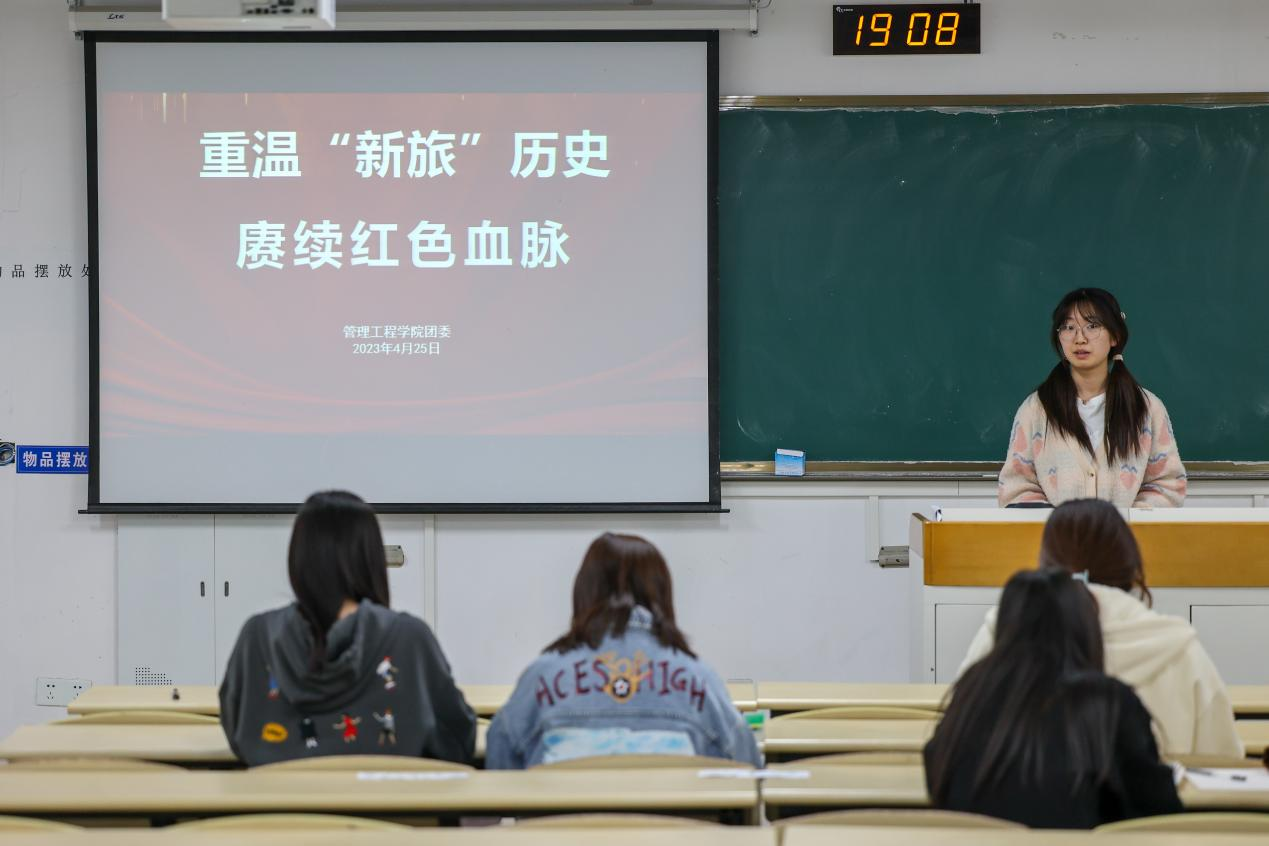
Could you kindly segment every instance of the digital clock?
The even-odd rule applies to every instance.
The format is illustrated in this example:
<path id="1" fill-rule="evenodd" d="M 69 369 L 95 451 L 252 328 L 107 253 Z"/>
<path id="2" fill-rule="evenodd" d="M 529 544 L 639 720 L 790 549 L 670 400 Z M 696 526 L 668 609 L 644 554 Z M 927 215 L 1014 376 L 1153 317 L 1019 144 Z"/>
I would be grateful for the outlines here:
<path id="1" fill-rule="evenodd" d="M 976 54 L 981 52 L 981 6 L 976 3 L 942 3 L 938 4 L 832 5 L 834 55 L 909 55 Z"/>

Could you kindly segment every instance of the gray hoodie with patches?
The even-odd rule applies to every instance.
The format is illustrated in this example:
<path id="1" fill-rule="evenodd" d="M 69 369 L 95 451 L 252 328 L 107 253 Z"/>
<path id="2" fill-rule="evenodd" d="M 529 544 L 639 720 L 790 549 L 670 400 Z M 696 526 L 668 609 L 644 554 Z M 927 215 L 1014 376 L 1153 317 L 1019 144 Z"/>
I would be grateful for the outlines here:
<path id="1" fill-rule="evenodd" d="M 233 751 L 248 765 L 334 754 L 393 754 L 436 758 L 466 763 L 473 758 L 477 719 L 452 679 L 450 669 L 430 628 L 420 619 L 364 600 L 355 613 L 336 622 L 327 633 L 327 657 L 318 667 L 310 667 L 311 629 L 295 605 L 253 615 L 242 628 L 219 691 L 222 725 Z"/>

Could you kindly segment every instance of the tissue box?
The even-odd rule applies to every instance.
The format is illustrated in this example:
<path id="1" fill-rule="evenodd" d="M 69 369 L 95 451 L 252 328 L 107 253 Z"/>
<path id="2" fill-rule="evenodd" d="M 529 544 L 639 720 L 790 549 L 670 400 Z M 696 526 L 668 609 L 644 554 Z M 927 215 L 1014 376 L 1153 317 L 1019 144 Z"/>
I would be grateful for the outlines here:
<path id="1" fill-rule="evenodd" d="M 775 453 L 775 475 L 786 476 L 803 476 L 805 472 L 805 453 L 799 450 L 777 449 Z"/>

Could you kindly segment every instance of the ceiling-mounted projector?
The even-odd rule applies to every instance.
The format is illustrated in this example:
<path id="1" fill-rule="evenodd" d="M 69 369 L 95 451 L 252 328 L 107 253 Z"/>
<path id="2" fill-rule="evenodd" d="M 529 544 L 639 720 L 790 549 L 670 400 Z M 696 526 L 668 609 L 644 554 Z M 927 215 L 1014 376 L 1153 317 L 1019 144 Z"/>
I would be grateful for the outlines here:
<path id="1" fill-rule="evenodd" d="M 162 19 L 173 28 L 206 30 L 330 30 L 335 28 L 335 0 L 162 0 Z"/>

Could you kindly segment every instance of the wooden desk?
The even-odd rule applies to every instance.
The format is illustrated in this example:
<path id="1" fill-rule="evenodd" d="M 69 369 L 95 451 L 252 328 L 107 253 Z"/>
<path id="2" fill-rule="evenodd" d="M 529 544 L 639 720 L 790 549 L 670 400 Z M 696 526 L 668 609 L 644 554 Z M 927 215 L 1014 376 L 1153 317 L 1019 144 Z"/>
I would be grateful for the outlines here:
<path id="1" fill-rule="evenodd" d="M 172 699 L 173 686 L 157 686 L 96 685 L 85 692 L 68 706 L 67 710 L 70 715 L 83 715 L 106 711 L 131 710 L 172 711 L 219 716 L 220 710 L 217 687 L 213 685 L 188 685 L 176 687 L 180 694 L 180 700 Z M 507 701 L 513 689 L 512 684 L 459 684 L 458 686 L 478 716 L 491 716 Z M 752 711 L 759 707 L 755 684 L 744 682 L 728 682 L 727 687 L 735 705 L 740 711 Z"/>
<path id="2" fill-rule="evenodd" d="M 827 682 L 763 682 L 758 685 L 757 708 L 770 710 L 775 713 L 854 705 L 869 706 L 895 706 L 940 709 L 950 685 L 925 683 L 849 683 Z M 1239 717 L 1269 716 L 1269 685 L 1229 685 L 1228 689 L 1234 712 Z"/>
<path id="3" fill-rule="evenodd" d="M 56 757 L 103 758 L 128 758 L 196 766 L 233 766 L 240 765 L 219 725 L 104 725 L 43 724 L 22 726 L 0 744 L 0 759 L 13 760 Z M 488 724 L 483 722 L 477 725 L 476 759 L 483 760 Z"/>
<path id="4" fill-rule="evenodd" d="M 940 709 L 949 685 L 939 684 L 913 684 L 897 683 L 883 684 L 816 682 L 763 682 L 758 685 L 758 708 L 779 712 L 786 712 L 855 705 L 868 706 L 896 706 Z"/>
<path id="5" fill-rule="evenodd" d="M 719 814 L 732 811 L 748 818 L 757 809 L 758 789 L 754 779 L 700 778 L 695 769 L 619 770 L 552 770 L 475 772 L 465 777 L 441 780 L 411 780 L 412 773 L 392 773 L 392 778 L 374 781 L 352 772 L 270 773 L 266 771 L 104 772 L 89 773 L 0 770 L 0 814 L 45 815 L 209 816 L 236 813 L 290 812 L 436 816 L 465 814 L 508 815 L 570 811 L 665 811 Z"/>
<path id="6" fill-rule="evenodd" d="M 1269 742 L 1269 720 L 1262 720 L 1240 719 L 1235 722 L 1236 731 L 1243 743 L 1247 754 L 1251 756 L 1261 756 Z"/>
<path id="7" fill-rule="evenodd" d="M 182 712 L 218 716 L 220 711 L 217 687 L 210 685 L 189 685 L 176 687 L 180 694 L 180 700 L 172 700 L 173 686 L 134 686 L 94 685 L 67 706 L 67 712 L 72 715 L 80 715 L 111 711 L 133 711 L 137 710 Z"/>
<path id="8" fill-rule="evenodd" d="M 766 723 L 763 750 L 769 756 L 781 757 L 867 751 L 890 751 L 901 752 L 920 751 L 933 733 L 936 720 L 809 719 L 775 720 Z"/>
<path id="9" fill-rule="evenodd" d="M 775 819 L 795 813 L 821 810 L 855 808 L 920 808 L 930 806 L 925 786 L 923 767 L 919 764 L 901 765 L 873 765 L 803 766 L 795 762 L 771 767 L 777 770 L 808 771 L 811 777 L 805 779 L 771 779 L 763 784 L 763 798 L 770 818 Z"/>
<path id="10" fill-rule="evenodd" d="M 471 828 L 429 828 L 411 831 L 283 832 L 192 832 L 175 829 L 92 829 L 64 834 L 6 833 L 6 846 L 217 846 L 222 846 L 229 837 L 242 846 L 481 846 L 592 846 L 601 835 L 605 846 L 776 846 L 776 829 L 699 827 L 669 829 L 537 830 L 521 827 L 498 826 Z M 791 824 L 782 833 L 784 846 L 840 846 L 846 833 L 852 846 L 1060 846 L 1105 846 L 1108 835 L 1084 831 L 1041 831 L 876 827 L 851 827 L 848 832 L 839 827 Z M 1123 832 L 1112 835 L 1117 846 L 1255 846 L 1263 842 L 1263 835 L 1222 833 L 1210 835 L 1192 833 Z"/>
<path id="11" fill-rule="evenodd" d="M 630 828 L 580 829 L 539 829 L 511 826 L 488 826 L 464 828 L 424 828 L 407 831 L 319 831 L 291 832 L 279 830 L 261 832 L 239 831 L 199 832 L 168 828 L 87 829 L 83 832 L 57 833 L 5 833 L 5 846 L 223 846 L 230 842 L 242 846 L 594 846 L 599 839 L 606 846 L 777 846 L 777 833 L 773 828 L 689 826 L 677 828 L 634 829 Z"/>
<path id="12" fill-rule="evenodd" d="M 1230 685 L 1228 690 L 1235 715 L 1239 717 L 1250 716 L 1269 716 L 1269 685 Z"/>
<path id="13" fill-rule="evenodd" d="M 764 783 L 762 793 L 769 817 L 775 819 L 792 814 L 831 809 L 878 807 L 928 807 L 923 768 L 920 764 L 898 765 L 868 765 L 806 766 L 804 761 L 773 767 L 777 770 L 802 770 L 810 773 L 810 778 L 795 780 L 772 779 Z M 1269 792 L 1198 791 L 1186 782 L 1179 791 L 1183 804 L 1189 810 L 1248 810 L 1269 811 Z"/>
<path id="14" fill-rule="evenodd" d="M 240 765 L 219 725 L 64 725 L 42 724 L 20 726 L 14 733 L 0 743 L 0 758 L 11 760 L 56 757 L 111 758 L 133 758 L 160 762 L 212 766 Z"/>
<path id="15" fill-rule="evenodd" d="M 136 710 L 171 711 L 219 716 L 220 708 L 217 686 L 211 685 L 187 685 L 174 688 L 180 692 L 180 700 L 172 699 L 173 686 L 128 686 L 96 685 L 85 692 L 68 706 L 67 710 L 70 715 L 82 715 L 110 711 L 132 711 Z M 512 685 L 459 685 L 466 699 L 480 717 L 491 715 L 506 701 L 512 689 Z"/>
<path id="16" fill-rule="evenodd" d="M 460 684 L 459 687 L 468 703 L 479 716 L 488 717 L 496 713 L 510 696 L 514 686 L 510 684 L 490 684 L 482 685 Z"/>

